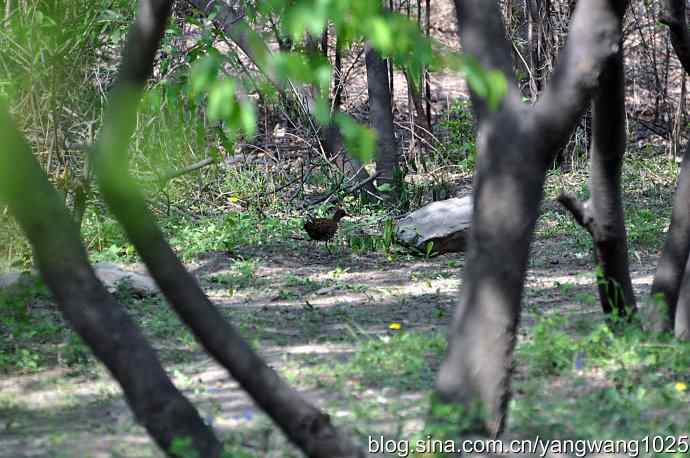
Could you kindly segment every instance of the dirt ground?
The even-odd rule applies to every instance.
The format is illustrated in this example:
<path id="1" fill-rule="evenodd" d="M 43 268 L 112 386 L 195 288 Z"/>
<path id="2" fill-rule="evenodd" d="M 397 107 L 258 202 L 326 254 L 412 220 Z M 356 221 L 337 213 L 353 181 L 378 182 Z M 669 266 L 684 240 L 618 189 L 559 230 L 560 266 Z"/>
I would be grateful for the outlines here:
<path id="1" fill-rule="evenodd" d="M 210 254 L 201 262 L 189 266 L 204 286 L 210 297 L 257 347 L 262 355 L 309 399 L 328 409 L 336 422 L 357 416 L 358 403 L 394 401 L 398 406 L 381 423 L 358 426 L 362 430 L 390 431 L 394 427 L 412 430 L 421 426 L 417 420 L 426 391 L 397 391 L 388 387 L 366 390 L 362 399 L 353 399 L 330 389 L 327 374 L 314 380 L 295 377 L 301 369 L 328 361 L 347 360 L 359 340 L 392 334 L 388 324 L 399 322 L 403 331 L 444 332 L 457 301 L 464 258 L 461 254 L 451 254 L 428 259 L 399 257 L 391 261 L 385 254 L 356 255 L 340 247 L 333 255 L 304 241 L 289 241 L 290 247 L 278 246 L 254 249 L 243 254 L 255 260 L 258 266 L 251 286 L 231 292 L 208 279 L 226 273 L 233 260 L 224 254 Z M 138 426 L 116 386 L 101 367 L 81 372 L 53 368 L 30 375 L 5 377 L 0 382 L 2 398 L 0 421 L 0 457 L 136 457 L 161 456 L 142 428 Z M 222 437 L 236 436 L 270 456 L 282 456 L 287 447 L 283 438 L 230 377 L 193 342 L 180 345 L 179 339 L 154 340 L 174 381 L 195 404 Z M 570 321 L 580 318 L 601 321 L 597 304 L 586 305 L 573 299 L 579 292 L 593 292 L 593 279 L 588 253 L 569 250 L 558 240 L 536 239 L 528 275 L 521 334 L 543 313 L 556 310 Z M 642 293 L 650 287 L 652 269 L 643 261 L 632 266 L 634 286 Z M 558 286 L 570 284 L 567 294 Z M 567 382 L 554 379 L 554 387 Z M 410 414 L 401 415 L 402 404 Z"/>
<path id="2" fill-rule="evenodd" d="M 420 429 L 433 373 L 418 387 L 407 389 L 374 386 L 352 393 L 339 390 L 328 371 L 329 363 L 347 361 L 363 341 L 387 338 L 397 333 L 389 324 L 399 322 L 402 332 L 444 333 L 458 301 L 464 258 L 462 254 L 451 254 L 427 259 L 380 253 L 354 254 L 342 246 L 332 254 L 305 241 L 288 240 L 277 245 L 243 250 L 242 255 L 257 266 L 242 285 L 235 287 L 213 279 L 229 275 L 235 259 L 224 253 L 209 253 L 203 260 L 189 265 L 212 300 L 254 345 L 264 358 L 307 397 L 329 411 L 335 422 L 362 431 L 403 435 Z M 77 370 L 64 367 L 47 369 L 28 375 L 16 375 L 0 377 L 0 457 L 100 458 L 111 457 L 163 457 L 133 417 L 117 386 L 101 366 L 93 364 Z M 209 358 L 168 312 L 162 298 L 123 298 L 150 336 L 176 386 L 189 397 L 220 437 L 264 457 L 299 456 L 224 370 Z M 603 321 L 595 296 L 594 278 L 589 249 L 572 245 L 570 238 L 536 235 L 526 283 L 520 332 L 521 339 L 545 313 L 558 313 L 566 322 Z M 455 98 L 467 98 L 466 87 L 459 74 L 441 73 L 430 76 L 436 113 Z M 433 35 L 449 46 L 457 46 L 451 1 L 434 2 Z M 639 297 L 644 297 L 651 286 L 655 260 L 645 254 L 632 258 L 631 275 Z M 367 97 L 363 64 L 348 83 L 347 103 L 360 106 Z M 575 397 L 581 388 L 572 388 L 569 376 L 554 376 L 541 389 L 553 396 Z M 407 101 L 403 76 L 397 73 L 394 85 L 397 109 L 404 112 Z M 516 381 L 528 378 L 523 361 L 517 361 Z M 607 383 L 591 373 L 589 387 Z M 366 415 L 368 409 L 379 409 L 375 419 Z M 513 396 L 518 400 L 527 395 L 518 388 Z M 432 369 L 440 362 L 434 358 Z"/>

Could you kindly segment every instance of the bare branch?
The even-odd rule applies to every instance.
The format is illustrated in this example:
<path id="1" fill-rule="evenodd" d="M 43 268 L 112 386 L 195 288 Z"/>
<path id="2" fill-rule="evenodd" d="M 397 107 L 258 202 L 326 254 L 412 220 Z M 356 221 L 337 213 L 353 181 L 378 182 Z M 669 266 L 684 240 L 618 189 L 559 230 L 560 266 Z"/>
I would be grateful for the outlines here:
<path id="1" fill-rule="evenodd" d="M 566 47 L 561 53 L 550 82 L 534 107 L 531 125 L 548 153 L 554 154 L 584 111 L 593 92 L 596 88 L 606 63 L 619 51 L 621 44 L 621 25 L 626 2 L 622 0 L 579 0 L 571 24 Z"/>
<path id="2" fill-rule="evenodd" d="M 592 233 L 591 222 L 591 218 L 586 213 L 586 202 L 582 202 L 574 195 L 570 193 L 562 193 L 558 196 L 557 200 L 565 209 L 569 211 L 577 223 L 591 234 Z"/>

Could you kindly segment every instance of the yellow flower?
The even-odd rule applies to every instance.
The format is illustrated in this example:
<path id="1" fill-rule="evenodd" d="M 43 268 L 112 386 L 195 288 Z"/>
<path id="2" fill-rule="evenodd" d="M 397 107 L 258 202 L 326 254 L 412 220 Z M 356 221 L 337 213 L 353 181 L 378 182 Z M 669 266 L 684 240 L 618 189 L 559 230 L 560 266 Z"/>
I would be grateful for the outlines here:
<path id="1" fill-rule="evenodd" d="M 233 196 L 232 196 L 228 198 L 228 201 L 232 203 L 237 203 L 239 199 L 237 197 Z"/>
<path id="2" fill-rule="evenodd" d="M 401 323 L 395 322 L 393 322 L 389 324 L 389 329 L 394 330 L 400 330 L 401 328 Z"/>
<path id="3" fill-rule="evenodd" d="M 681 382 L 677 382 L 675 385 L 675 387 L 676 391 L 681 392 L 682 392 L 686 391 L 688 387 L 686 383 Z"/>

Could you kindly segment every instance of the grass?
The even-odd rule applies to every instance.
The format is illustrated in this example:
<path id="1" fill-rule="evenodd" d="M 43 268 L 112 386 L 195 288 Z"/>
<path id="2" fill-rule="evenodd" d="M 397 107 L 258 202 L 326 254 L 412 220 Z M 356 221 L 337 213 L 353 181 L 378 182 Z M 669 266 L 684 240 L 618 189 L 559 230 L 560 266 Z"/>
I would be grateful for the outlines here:
<path id="1" fill-rule="evenodd" d="M 222 311 L 259 352 L 281 352 L 280 358 L 271 361 L 287 380 L 304 390 L 312 390 L 335 420 L 365 434 L 382 431 L 387 438 L 410 439 L 424 430 L 418 419 L 426 416 L 430 408 L 428 396 L 445 349 L 445 328 L 456 302 L 457 277 L 465 259 L 412 257 L 393 243 L 393 220 L 404 209 L 373 205 L 343 197 L 342 203 L 353 217 L 343 221 L 331 258 L 319 247 L 300 240 L 303 213 L 268 193 L 262 200 L 254 198 L 277 186 L 257 167 L 244 167 L 226 174 L 216 169 L 213 194 L 224 197 L 200 203 L 186 179 L 173 182 L 163 191 L 179 203 L 163 209 L 157 189 L 148 189 L 160 226 L 183 262 L 198 262 L 210 253 L 225 253 L 220 270 L 200 275 L 201 284 L 221 306 Z M 686 434 L 690 428 L 687 418 L 690 346 L 630 329 L 614 337 L 599 319 L 584 318 L 561 306 L 564 301 L 582 310 L 598 310 L 590 257 L 591 237 L 552 201 L 563 189 L 587 198 L 586 175 L 582 169 L 569 173 L 551 172 L 546 182 L 545 201 L 535 237 L 546 251 L 535 253 L 533 266 L 545 266 L 556 257 L 563 264 L 549 269 L 577 270 L 587 279 L 585 288 L 574 277 L 543 290 L 528 285 L 527 297 L 557 295 L 554 311 L 525 304 L 525 327 L 515 350 L 516 365 L 508 433 L 555 438 L 639 438 L 652 434 Z M 103 387 L 108 378 L 81 340 L 67 327 L 43 285 L 37 281 L 21 291 L 0 291 L 0 374 L 20 379 L 59 368 L 83 385 L 93 383 Z M 115 293 L 159 353 L 178 385 L 200 399 L 201 410 L 217 423 L 232 409 L 219 393 L 234 393 L 237 388 L 226 385 L 217 388 L 197 377 L 194 368 L 205 359 L 197 343 L 160 296 L 136 298 L 123 287 Z M 623 166 L 626 219 L 631 260 L 648 264 L 662 245 L 669 218 L 678 165 L 662 156 L 644 157 L 632 153 Z M 228 456 L 297 456 L 266 418 L 254 411 L 221 428 Z M 131 263 L 140 259 L 115 220 L 104 209 L 92 204 L 86 213 L 81 232 L 92 261 Z M 453 110 L 443 126 L 455 140 L 437 161 L 461 161 L 466 173 L 473 167 L 474 145 L 462 107 Z M 1 270 L 31 267 L 30 249 L 6 215 L 0 215 L 0 223 L 10 231 L 0 231 Z M 405 179 L 406 205 L 414 205 L 448 184 L 446 175 L 424 181 L 410 172 Z M 33 412 L 13 396 L 0 396 L 0 413 L 30 425 Z M 300 256 L 315 269 L 297 274 L 281 267 L 279 255 Z M 96 404 L 110 405 L 116 397 L 110 389 L 89 394 Z M 384 284 L 392 270 L 408 267 L 402 285 Z M 316 173 L 310 185 L 323 191 L 329 188 L 327 177 Z M 327 347 L 327 352 L 288 353 L 288 348 L 299 347 Z M 67 390 L 58 379 L 45 379 L 42 389 Z M 57 432 L 52 439 L 57 443 L 71 442 L 70 434 Z M 333 208 L 326 204 L 311 210 L 319 216 L 328 215 Z M 79 408 L 79 395 L 66 401 L 70 408 Z M 86 418 L 94 412 L 87 406 L 78 413 Z M 401 330 L 390 330 L 391 323 L 400 323 Z M 581 265 L 563 259 L 582 258 Z M 189 161 L 185 155 L 170 163 Z M 56 423 L 66 412 L 56 412 Z"/>
<path id="2" fill-rule="evenodd" d="M 627 329 L 622 335 L 614 336 L 603 324 L 595 326 L 589 333 L 579 335 L 565 330 L 565 319 L 554 315 L 546 317 L 535 326 L 526 341 L 518 346 L 518 359 L 528 366 L 524 373 L 517 377 L 516 390 L 522 394 L 513 401 L 513 428 L 528 434 L 539 434 L 542 438 L 639 439 L 651 434 L 686 434 L 690 426 L 686 415 L 679 415 L 686 407 L 690 397 L 687 390 L 689 379 L 687 369 L 690 359 L 690 344 L 675 342 L 666 338 L 657 339 L 634 328 Z"/>

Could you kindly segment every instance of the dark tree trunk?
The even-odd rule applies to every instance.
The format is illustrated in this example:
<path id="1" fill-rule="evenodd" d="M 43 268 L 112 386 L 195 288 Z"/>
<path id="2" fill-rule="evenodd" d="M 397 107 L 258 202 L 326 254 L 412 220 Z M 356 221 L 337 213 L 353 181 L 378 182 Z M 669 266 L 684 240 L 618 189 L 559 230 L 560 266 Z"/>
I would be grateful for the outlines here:
<path id="1" fill-rule="evenodd" d="M 278 376 L 242 338 L 237 331 L 208 299 L 194 278 L 184 267 L 166 241 L 136 184 L 129 175 L 127 164 L 128 143 L 135 127 L 137 104 L 151 71 L 158 44 L 164 28 L 165 18 L 146 16 L 153 6 L 144 1 L 136 22 L 132 28 L 125 48 L 123 62 L 111 95 L 111 101 L 105 113 L 105 122 L 93 152 L 93 165 L 100 191 L 106 203 L 123 227 L 159 287 L 179 317 L 191 330 L 209 354 L 215 358 L 253 399 L 275 422 L 291 440 L 309 456 L 314 458 L 349 457 L 363 457 L 364 453 L 350 439 L 331 424 L 329 416 L 307 402 Z"/>
<path id="2" fill-rule="evenodd" d="M 568 195 L 559 196 L 559 201 L 573 213 L 577 222 L 587 229 L 591 235 L 594 243 L 594 257 L 601 274 L 597 280 L 601 306 L 606 315 L 616 311 L 619 316 L 629 318 L 636 313 L 635 299 L 629 272 L 629 264 L 626 233 L 621 192 L 621 170 L 626 146 L 623 55 L 621 43 L 620 50 L 607 64 L 600 80 L 600 85 L 592 105 L 592 133 L 590 183 L 591 198 L 583 203 Z"/>
<path id="3" fill-rule="evenodd" d="M 423 101 L 422 88 L 418 87 L 417 84 L 407 71 L 405 75 L 408 86 L 408 90 L 417 115 L 417 124 L 421 126 L 423 130 L 422 137 L 428 141 L 428 137 L 427 133 L 432 133 L 431 127 L 427 121 L 428 118 L 426 114 Z"/>
<path id="4" fill-rule="evenodd" d="M 192 447 L 204 458 L 219 457 L 222 447 L 212 430 L 205 424 L 194 407 L 173 385 L 159 361 L 156 354 L 124 309 L 107 291 L 97 278 L 88 260 L 86 251 L 79 237 L 79 228 L 70 216 L 61 199 L 33 157 L 29 146 L 17 131 L 4 108 L 0 108 L 0 129 L 3 133 L 3 140 L 0 144 L 0 203 L 5 203 L 22 228 L 33 248 L 35 262 L 46 284 L 54 296 L 65 319 L 104 364 L 122 388 L 128 403 L 138 420 L 161 448 L 170 456 L 176 456 L 169 452 L 174 439 L 190 438 Z"/>
<path id="5" fill-rule="evenodd" d="M 687 143 L 680 170 L 670 226 L 654 280 L 652 288 L 653 311 L 651 319 L 653 329 L 657 331 L 675 331 L 676 336 L 686 339 L 690 339 L 690 273 L 688 269 L 688 259 L 690 252 L 690 143 Z M 690 73 L 690 38 L 687 25 L 685 0 L 665 0 L 661 21 L 668 25 L 674 50 L 686 73 Z"/>
<path id="6" fill-rule="evenodd" d="M 334 62 L 334 77 L 333 100 L 332 108 L 334 112 L 340 111 L 342 104 L 342 92 L 344 81 L 342 81 L 343 74 L 342 73 L 342 51 L 341 47 L 342 41 L 336 30 L 336 40 Z"/>
<path id="7" fill-rule="evenodd" d="M 473 107 L 479 122 L 477 167 L 474 184 L 474 211 L 460 304 L 456 312 L 450 329 L 448 353 L 441 367 L 436 386 L 438 399 L 461 405 L 469 423 L 459 429 L 493 435 L 500 433 L 505 423 L 515 334 L 520 314 L 520 303 L 532 234 L 537 217 L 546 172 L 559 146 L 563 144 L 586 108 L 604 66 L 618 50 L 624 1 L 580 0 L 571 28 L 568 44 L 561 55 L 552 79 L 533 108 L 523 105 L 512 74 L 511 50 L 506 41 L 500 11 L 496 3 L 483 0 L 455 0 L 462 50 L 478 59 L 485 68 L 501 70 L 509 80 L 509 91 L 498 112 L 491 112 L 485 101 L 472 93 Z"/>
<path id="8" fill-rule="evenodd" d="M 376 170 L 379 175 L 377 181 L 382 184 L 387 183 L 393 185 L 399 160 L 399 150 L 395 141 L 391 100 L 391 96 L 389 88 L 388 67 L 387 60 L 382 58 L 377 51 L 370 46 L 366 44 L 365 58 L 366 62 L 369 103 L 369 123 L 377 133 L 377 143 Z"/>

